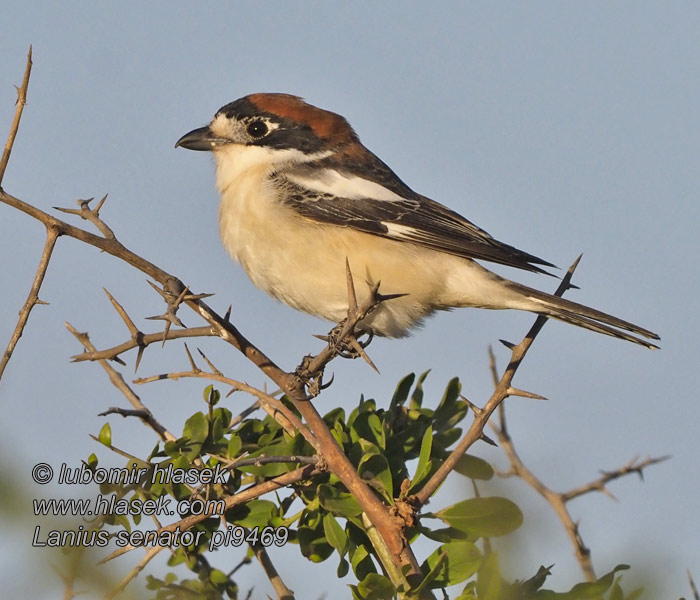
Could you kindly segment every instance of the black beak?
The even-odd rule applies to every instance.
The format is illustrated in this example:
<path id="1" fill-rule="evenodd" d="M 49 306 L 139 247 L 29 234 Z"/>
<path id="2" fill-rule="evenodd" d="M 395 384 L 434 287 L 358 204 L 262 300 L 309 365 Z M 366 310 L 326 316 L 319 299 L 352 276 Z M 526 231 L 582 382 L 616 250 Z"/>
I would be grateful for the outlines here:
<path id="1" fill-rule="evenodd" d="M 181 147 L 192 150 L 199 151 L 212 151 L 214 147 L 228 141 L 215 137 L 212 133 L 209 127 L 203 127 L 191 131 L 180 138 L 175 145 L 176 148 Z"/>

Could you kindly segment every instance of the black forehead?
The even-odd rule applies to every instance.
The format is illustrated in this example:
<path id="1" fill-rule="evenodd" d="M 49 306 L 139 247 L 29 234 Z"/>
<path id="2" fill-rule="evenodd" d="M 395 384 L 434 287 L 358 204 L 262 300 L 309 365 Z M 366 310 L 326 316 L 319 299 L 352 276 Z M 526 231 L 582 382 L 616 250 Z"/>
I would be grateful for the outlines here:
<path id="1" fill-rule="evenodd" d="M 224 115 L 226 118 L 240 120 L 253 117 L 265 117 L 280 121 L 279 117 L 270 113 L 261 110 L 247 98 L 242 98 L 225 105 L 218 110 L 215 116 Z"/>

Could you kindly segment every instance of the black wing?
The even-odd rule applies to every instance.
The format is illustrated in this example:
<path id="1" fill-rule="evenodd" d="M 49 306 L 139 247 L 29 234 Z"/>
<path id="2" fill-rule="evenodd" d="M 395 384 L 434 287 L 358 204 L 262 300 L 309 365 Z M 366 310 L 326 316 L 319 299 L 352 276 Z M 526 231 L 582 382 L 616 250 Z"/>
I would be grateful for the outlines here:
<path id="1" fill-rule="evenodd" d="M 344 158 L 342 163 L 321 161 L 313 167 L 301 166 L 274 176 L 275 182 L 285 188 L 286 203 L 304 217 L 319 222 L 357 229 L 364 232 L 399 241 L 408 242 L 469 259 L 480 259 L 534 272 L 550 274 L 536 265 L 555 267 L 552 263 L 496 240 L 485 231 L 445 206 L 412 191 L 380 160 L 370 152 L 372 169 L 367 169 L 367 155 L 363 156 L 362 171 L 353 169 Z M 372 198 L 371 194 L 343 194 L 342 186 L 334 185 L 338 178 L 358 178 L 357 172 L 362 172 L 365 180 L 381 193 L 382 199 Z M 309 182 L 324 181 L 324 172 L 327 176 L 325 185 L 315 185 Z"/>

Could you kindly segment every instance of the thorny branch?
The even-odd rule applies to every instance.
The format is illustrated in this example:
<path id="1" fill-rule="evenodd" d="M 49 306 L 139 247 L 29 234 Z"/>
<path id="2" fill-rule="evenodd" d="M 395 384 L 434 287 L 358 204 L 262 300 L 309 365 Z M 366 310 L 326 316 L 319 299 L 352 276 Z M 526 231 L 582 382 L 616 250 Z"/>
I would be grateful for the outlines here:
<path id="1" fill-rule="evenodd" d="M 0 186 L 1 186 L 18 130 L 24 107 L 26 104 L 27 92 L 32 66 L 32 47 L 30 46 L 28 53 L 24 76 L 21 86 L 17 88 L 17 97 L 16 108 L 13 120 L 0 162 Z"/>
<path id="2" fill-rule="evenodd" d="M 547 486 L 525 465 L 515 449 L 514 443 L 508 430 L 505 413 L 505 404 L 500 404 L 498 424 L 491 423 L 491 427 L 510 462 L 510 470 L 500 475 L 505 476 L 518 476 L 527 483 L 551 505 L 561 522 L 574 548 L 576 558 L 584 574 L 588 581 L 596 581 L 596 576 L 591 559 L 590 549 L 586 546 L 580 534 L 579 525 L 572 517 L 566 504 L 570 501 L 589 492 L 598 491 L 614 499 L 613 495 L 606 489 L 606 483 L 636 472 L 642 478 L 644 468 L 668 460 L 668 456 L 647 459 L 640 461 L 636 458 L 625 465 L 613 471 L 603 471 L 601 477 L 587 484 L 566 492 L 555 492 Z M 499 382 L 494 353 L 489 348 L 490 368 L 495 385 Z"/>
<path id="3" fill-rule="evenodd" d="M 126 398 L 138 413 L 138 417 L 147 425 L 164 441 L 171 441 L 177 438 L 157 421 L 151 412 L 141 401 L 138 395 L 134 393 L 124 380 L 121 374 L 114 369 L 106 359 L 98 359 L 99 364 L 105 370 L 114 386 L 121 391 Z M 95 348 L 90 340 L 88 334 L 79 332 L 70 324 L 66 322 L 66 327 L 87 350 L 94 352 Z"/>
<path id="4" fill-rule="evenodd" d="M 307 360 L 293 373 L 287 373 L 243 335 L 226 317 L 222 317 L 202 300 L 205 295 L 187 294 L 188 288 L 180 280 L 124 246 L 110 230 L 97 226 L 104 235 L 100 236 L 69 224 L 11 195 L 0 189 L 0 201 L 38 220 L 48 229 L 54 230 L 57 236 L 69 236 L 108 253 L 147 274 L 162 286 L 161 290 L 168 299 L 168 312 L 163 317 L 170 323 L 177 323 L 175 312 L 181 301 L 203 318 L 221 338 L 236 348 L 282 389 L 303 417 L 321 449 L 322 457 L 332 471 L 355 497 L 386 543 L 392 558 L 401 567 L 412 586 L 417 586 L 422 579 L 420 567 L 404 535 L 402 522 L 390 514 L 389 510 L 357 472 L 334 438 L 317 410 L 308 400 L 307 385 L 321 379 L 323 367 L 338 353 L 335 346 Z M 353 335 L 355 325 L 363 318 L 362 311 L 372 307 L 361 307 L 350 314 L 338 337 L 341 342 Z M 101 220 L 97 210 L 91 208 L 85 203 L 79 212 L 81 217 L 96 224 Z M 432 592 L 427 591 L 422 597 L 433 598 Z M 383 300 L 377 295 L 376 301 Z"/>

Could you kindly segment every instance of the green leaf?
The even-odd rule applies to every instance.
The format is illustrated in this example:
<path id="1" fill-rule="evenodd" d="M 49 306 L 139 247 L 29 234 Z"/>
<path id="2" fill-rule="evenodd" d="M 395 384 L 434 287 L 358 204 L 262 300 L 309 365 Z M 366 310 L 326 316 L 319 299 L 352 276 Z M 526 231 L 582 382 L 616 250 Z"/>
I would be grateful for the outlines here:
<path id="1" fill-rule="evenodd" d="M 476 573 L 482 561 L 482 556 L 479 550 L 472 542 L 464 541 L 456 541 L 442 545 L 431 554 L 421 566 L 421 571 L 430 573 L 431 580 L 427 586 L 431 589 L 441 588 L 461 583 Z M 444 554 L 444 559 L 440 559 Z"/>
<path id="2" fill-rule="evenodd" d="M 330 545 L 337 550 L 341 558 L 346 554 L 348 539 L 344 530 L 331 513 L 326 513 L 323 518 L 323 526 L 326 539 Z"/>
<path id="3" fill-rule="evenodd" d="M 92 468 L 96 468 L 98 465 L 98 460 L 97 456 L 93 453 L 91 453 L 87 460 L 88 466 Z"/>
<path id="4" fill-rule="evenodd" d="M 228 576 L 223 572 L 218 569 L 212 569 L 209 575 L 210 580 L 213 584 L 218 585 L 224 584 L 228 582 Z"/>
<path id="5" fill-rule="evenodd" d="M 351 430 L 351 438 L 353 442 L 359 439 L 367 440 L 381 449 L 385 449 L 386 445 L 386 440 L 382 422 L 378 415 L 373 412 L 366 412 L 358 415 L 354 421 Z"/>
<path id="6" fill-rule="evenodd" d="M 211 438 L 214 443 L 218 443 L 222 438 L 224 431 L 228 430 L 232 417 L 231 411 L 225 408 L 220 407 L 213 410 L 211 424 Z"/>
<path id="7" fill-rule="evenodd" d="M 340 425 L 342 428 L 342 425 L 345 421 L 345 411 L 341 407 L 337 407 L 326 413 L 323 417 L 324 422 L 328 425 L 329 429 L 333 429 L 336 425 Z"/>
<path id="8" fill-rule="evenodd" d="M 425 432 L 422 439 L 418 463 L 409 491 L 416 487 L 427 476 L 431 469 L 430 459 L 432 448 L 433 432 L 432 427 L 428 427 Z"/>
<path id="9" fill-rule="evenodd" d="M 586 582 L 580 583 L 572 587 L 569 593 L 574 597 L 585 598 L 596 598 L 606 591 L 612 586 L 616 572 L 623 570 L 629 569 L 628 565 L 621 564 L 616 566 L 613 570 L 599 578 L 596 582 Z"/>
<path id="10" fill-rule="evenodd" d="M 229 440 L 227 453 L 230 458 L 234 459 L 238 457 L 242 447 L 242 441 L 240 437 L 236 433 L 232 433 Z"/>
<path id="11" fill-rule="evenodd" d="M 448 382 L 444 394 L 434 414 L 434 421 L 438 429 L 442 429 L 448 425 L 457 411 L 455 410 L 458 398 L 461 391 L 461 384 L 459 378 L 455 377 Z"/>
<path id="12" fill-rule="evenodd" d="M 390 409 L 394 409 L 404 404 L 408 397 L 408 395 L 415 379 L 415 373 L 410 373 L 401 380 L 397 386 L 392 398 L 390 405 Z"/>
<path id="13" fill-rule="evenodd" d="M 518 506 L 506 498 L 494 497 L 485 497 L 481 498 L 474 498 L 463 501 L 439 511 L 435 515 L 451 526 L 467 533 L 474 537 L 495 537 L 504 535 L 513 531 L 522 524 L 523 516 Z"/>
<path id="14" fill-rule="evenodd" d="M 317 563 L 324 561 L 333 553 L 333 548 L 325 539 L 322 528 L 314 527 L 304 525 L 298 527 L 297 532 L 300 548 L 302 555 L 311 561 Z"/>
<path id="15" fill-rule="evenodd" d="M 267 526 L 277 508 L 276 504 L 268 500 L 255 499 L 243 504 L 239 505 L 226 512 L 227 521 L 232 522 L 244 527 L 250 528 L 257 527 L 262 528 Z"/>
<path id="16" fill-rule="evenodd" d="M 422 385 L 430 371 L 430 370 L 423 372 L 419 377 L 412 395 L 411 396 L 411 400 L 409 405 L 411 409 L 416 409 L 421 407 L 424 393 Z"/>
<path id="17" fill-rule="evenodd" d="M 396 589 L 390 580 L 385 576 L 375 573 L 370 573 L 360 581 L 357 587 L 359 592 L 364 597 L 373 600 L 391 600 L 396 592 Z"/>
<path id="18" fill-rule="evenodd" d="M 361 515 L 362 509 L 357 501 L 352 494 L 340 491 L 335 487 L 328 484 L 323 484 L 319 486 L 318 497 L 321 505 L 324 509 L 337 515 L 346 518 Z"/>
<path id="19" fill-rule="evenodd" d="M 356 577 L 360 580 L 363 580 L 369 573 L 376 573 L 376 568 L 370 556 L 364 546 L 359 546 L 349 551 L 351 563 Z"/>
<path id="20" fill-rule="evenodd" d="M 624 595 L 622 589 L 617 581 L 613 585 L 610 593 L 609 600 L 624 600 Z"/>
<path id="21" fill-rule="evenodd" d="M 414 529 L 415 531 L 425 536 L 429 539 L 442 543 L 447 543 L 468 538 L 467 534 L 452 527 L 449 527 L 437 529 L 431 529 L 420 525 Z"/>
<path id="22" fill-rule="evenodd" d="M 520 586 L 523 592 L 523 594 L 528 596 L 533 594 L 542 587 L 546 579 L 551 574 L 552 564 L 548 567 L 540 566 L 536 574 L 529 579 L 523 582 Z"/>
<path id="23" fill-rule="evenodd" d="M 203 397 L 205 402 L 214 406 L 219 402 L 220 398 L 220 392 L 214 389 L 212 385 L 207 385 L 203 392 Z"/>
<path id="24" fill-rule="evenodd" d="M 493 467 L 486 461 L 473 455 L 465 454 L 459 458 L 454 470 L 463 475 L 472 479 L 487 480 L 491 479 L 493 477 L 494 473 Z"/>
<path id="25" fill-rule="evenodd" d="M 348 574 L 350 565 L 348 561 L 345 558 L 341 558 L 337 570 L 337 576 L 339 579 L 344 577 Z"/>
<path id="26" fill-rule="evenodd" d="M 358 473 L 362 479 L 382 494 L 389 502 L 393 503 L 393 483 L 391 470 L 388 461 L 384 455 L 380 454 L 369 454 L 362 458 L 358 467 Z"/>
<path id="27" fill-rule="evenodd" d="M 108 447 L 111 447 L 112 436 L 111 432 L 111 428 L 109 424 L 110 423 L 106 423 L 101 429 L 98 436 L 99 441 L 104 445 Z"/>
<path id="28" fill-rule="evenodd" d="M 204 442 L 208 436 L 209 430 L 207 419 L 201 411 L 194 414 L 186 421 L 183 432 L 183 437 L 187 438 L 190 442 L 199 443 Z"/>

